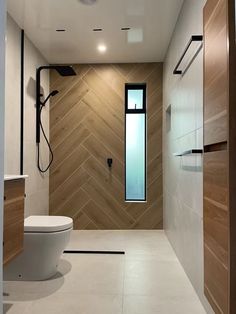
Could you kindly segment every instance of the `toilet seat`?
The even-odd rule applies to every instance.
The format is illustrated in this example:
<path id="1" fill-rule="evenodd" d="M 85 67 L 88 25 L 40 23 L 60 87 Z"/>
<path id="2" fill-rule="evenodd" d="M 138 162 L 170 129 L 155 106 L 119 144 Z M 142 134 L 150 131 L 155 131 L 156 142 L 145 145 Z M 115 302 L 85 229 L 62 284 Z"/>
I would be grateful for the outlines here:
<path id="1" fill-rule="evenodd" d="M 45 233 L 57 232 L 67 230 L 72 228 L 73 226 L 73 221 L 70 217 L 60 216 L 28 216 L 24 221 L 24 232 Z"/>

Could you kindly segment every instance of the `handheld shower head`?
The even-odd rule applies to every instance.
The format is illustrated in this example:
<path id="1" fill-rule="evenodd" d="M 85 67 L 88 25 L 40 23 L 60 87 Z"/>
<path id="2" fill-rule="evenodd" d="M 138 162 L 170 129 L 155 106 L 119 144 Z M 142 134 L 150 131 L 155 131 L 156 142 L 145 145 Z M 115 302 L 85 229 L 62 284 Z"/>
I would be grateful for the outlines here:
<path id="1" fill-rule="evenodd" d="M 52 97 L 59 93 L 59 91 L 57 90 L 53 90 L 50 94 Z"/>
<path id="2" fill-rule="evenodd" d="M 45 106 L 45 105 L 51 96 L 52 97 L 53 97 L 59 93 L 59 91 L 57 90 L 53 90 L 46 98 L 42 103 L 41 101 L 41 106 Z"/>

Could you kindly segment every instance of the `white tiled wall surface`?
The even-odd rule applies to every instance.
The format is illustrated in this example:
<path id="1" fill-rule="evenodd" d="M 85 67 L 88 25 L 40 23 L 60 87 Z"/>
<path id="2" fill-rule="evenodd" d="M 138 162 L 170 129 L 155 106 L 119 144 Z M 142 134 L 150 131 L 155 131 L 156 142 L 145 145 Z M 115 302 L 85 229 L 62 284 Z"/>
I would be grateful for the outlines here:
<path id="1" fill-rule="evenodd" d="M 25 43 L 25 53 L 27 57 L 25 59 L 25 102 L 24 149 L 24 172 L 29 175 L 29 179 L 26 182 L 26 195 L 25 216 L 34 215 L 47 215 L 49 212 L 49 172 L 42 174 L 39 171 L 37 167 L 37 152 L 36 141 L 36 122 L 35 99 L 36 98 L 35 91 L 36 68 L 40 66 L 48 64 L 39 52 L 26 36 Z M 47 164 L 49 157 L 49 152 L 45 141 L 41 134 L 40 153 L 40 161 L 44 169 Z M 49 71 L 46 70 L 41 72 L 41 88 L 45 98 L 49 93 Z M 49 135 L 49 102 L 42 110 L 42 121 L 46 134 Z"/>
<path id="2" fill-rule="evenodd" d="M 48 174 L 41 175 L 37 168 L 37 148 L 35 140 L 36 128 L 36 112 L 35 108 L 36 96 L 36 68 L 47 63 L 40 53 L 26 36 L 25 39 L 25 65 L 24 74 L 25 78 L 24 82 L 25 86 L 24 101 L 24 171 L 29 177 L 26 181 L 26 189 L 25 216 L 34 215 L 44 215 L 49 213 L 49 178 Z M 7 21 L 7 56 L 6 79 L 6 117 L 5 155 L 5 174 L 19 174 L 20 169 L 20 41 L 21 32 L 19 27 L 9 15 Z M 44 95 L 47 96 L 49 92 L 49 73 L 43 70 L 41 78 L 41 85 Z M 48 150 L 42 138 L 40 159 L 43 166 L 47 163 L 49 156 Z M 43 110 L 42 120 L 47 135 L 49 132 L 49 104 Z"/>
<path id="3" fill-rule="evenodd" d="M 203 286 L 203 189 L 202 155 L 194 155 L 179 157 L 172 156 L 174 153 L 196 148 L 203 148 L 203 51 L 200 52 L 188 70 L 183 76 L 173 75 L 173 70 L 192 35 L 199 35 L 203 34 L 203 7 L 206 0 L 185 0 L 166 58 L 164 70 L 164 107 L 166 108 L 171 104 L 171 130 L 168 132 L 165 127 L 165 109 L 163 118 L 164 124 L 163 134 L 164 138 L 163 144 L 164 164 L 164 227 L 168 237 L 178 257 L 207 311 L 213 313 L 204 295 Z"/>
<path id="4" fill-rule="evenodd" d="M 21 33 L 20 29 L 16 23 L 8 16 L 7 21 L 6 48 L 6 75 L 5 73 L 6 80 L 5 93 L 6 91 L 5 106 L 5 151 L 5 158 L 4 162 L 5 174 L 19 174 L 20 170 L 20 101 L 20 70 L 21 58 L 20 54 L 21 40 Z"/>

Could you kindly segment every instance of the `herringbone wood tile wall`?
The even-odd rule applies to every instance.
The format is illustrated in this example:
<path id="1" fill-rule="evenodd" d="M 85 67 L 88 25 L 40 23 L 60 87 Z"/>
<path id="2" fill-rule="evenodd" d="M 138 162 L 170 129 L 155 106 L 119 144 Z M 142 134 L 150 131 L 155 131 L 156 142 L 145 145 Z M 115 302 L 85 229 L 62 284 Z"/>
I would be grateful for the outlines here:
<path id="1" fill-rule="evenodd" d="M 56 89 L 61 92 L 51 101 L 50 121 L 50 139 L 54 153 L 54 162 L 50 171 L 50 215 L 66 215 L 74 218 L 74 229 L 161 229 L 163 216 L 162 207 L 162 63 L 148 63 L 144 64 L 117 64 L 75 65 L 77 77 L 60 77 L 52 70 L 51 75 L 51 90 Z M 148 169 L 147 193 L 148 197 L 147 203 L 124 203 L 124 86 L 126 82 L 138 83 L 147 82 L 147 111 L 148 157 L 147 161 Z M 113 158 L 112 170 L 109 170 L 106 161 L 108 157 Z"/>

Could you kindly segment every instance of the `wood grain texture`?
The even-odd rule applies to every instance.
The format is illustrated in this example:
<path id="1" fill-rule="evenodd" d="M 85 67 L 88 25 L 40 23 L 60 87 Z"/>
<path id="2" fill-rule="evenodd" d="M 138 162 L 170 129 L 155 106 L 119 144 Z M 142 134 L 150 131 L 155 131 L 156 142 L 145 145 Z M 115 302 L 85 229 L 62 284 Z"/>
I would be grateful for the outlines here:
<path id="1" fill-rule="evenodd" d="M 163 217 L 162 210 L 162 63 L 143 63 L 141 64 L 115 64 L 75 65 L 78 75 L 74 77 L 61 77 L 52 71 L 51 76 L 51 89 L 56 89 L 60 92 L 52 101 L 50 116 L 50 138 L 55 158 L 50 173 L 50 215 L 67 215 L 74 218 L 74 229 L 161 229 Z M 148 180 L 147 184 L 148 188 L 147 192 L 148 198 L 146 203 L 125 203 L 124 197 L 124 87 L 126 82 L 139 83 L 147 82 L 147 115 L 148 153 L 147 166 Z M 109 157 L 113 158 L 113 165 L 110 171 L 106 161 Z"/>
<path id="2" fill-rule="evenodd" d="M 229 226 L 228 198 L 227 165 L 228 167 L 227 157 L 227 151 L 216 151 L 214 152 L 209 152 L 204 154 L 204 268 L 205 278 L 204 283 L 205 289 L 208 293 L 208 297 L 212 305 L 219 309 L 224 313 L 228 313 L 228 296 L 229 250 L 229 236 L 228 238 Z"/>
<path id="3" fill-rule="evenodd" d="M 236 204 L 236 155 L 236 106 L 235 102 L 236 98 L 236 46 L 235 37 L 236 39 L 235 21 L 235 6 L 236 4 L 234 0 L 228 0 L 228 22 L 229 50 L 229 59 L 228 63 L 229 75 L 229 87 L 228 91 L 229 95 L 228 120 L 229 125 L 228 132 L 229 139 L 228 148 L 228 160 L 229 164 L 228 171 L 229 179 L 228 177 L 229 189 L 228 193 L 229 197 L 229 214 L 230 228 L 229 232 L 230 244 L 230 255 L 229 266 L 230 272 L 229 295 L 229 305 L 230 313 L 236 313 L 236 297 L 235 299 L 236 291 L 236 210 L 235 212 Z"/>
<path id="4" fill-rule="evenodd" d="M 227 12 L 226 8 L 227 4 L 227 0 L 208 0 L 204 10 L 204 92 L 204 103 L 206 104 L 204 107 L 204 126 L 205 130 L 204 135 L 204 144 L 208 145 L 213 143 L 227 141 L 228 121 L 227 117 L 228 99 L 228 50 L 227 46 L 228 42 L 227 27 Z"/>
<path id="5" fill-rule="evenodd" d="M 24 229 L 24 197 L 25 185 L 23 179 L 17 180 L 5 181 L 4 188 L 4 221 L 3 242 L 4 240 L 3 252 L 4 266 L 9 262 L 20 253 L 21 253 L 23 249 Z"/>
<path id="6" fill-rule="evenodd" d="M 235 297 L 236 289 L 236 216 L 235 212 L 236 204 L 235 192 L 236 188 L 236 160 L 235 156 L 236 142 L 236 123 L 235 94 L 236 79 L 235 28 L 235 0 L 208 0 L 204 9 L 204 36 L 205 40 L 204 59 L 204 143 L 205 147 L 204 160 L 204 283 L 205 293 L 215 313 L 232 314 L 236 313 L 236 301 Z"/>

